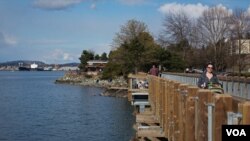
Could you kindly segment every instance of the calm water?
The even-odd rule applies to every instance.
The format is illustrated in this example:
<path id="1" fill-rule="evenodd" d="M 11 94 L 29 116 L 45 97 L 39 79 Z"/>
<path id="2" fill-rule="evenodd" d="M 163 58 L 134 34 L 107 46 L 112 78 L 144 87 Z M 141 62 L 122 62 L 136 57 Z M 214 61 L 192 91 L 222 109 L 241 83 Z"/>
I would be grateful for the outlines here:
<path id="1" fill-rule="evenodd" d="M 60 84 L 54 84 L 55 80 L 63 75 L 63 72 L 0 72 L 0 140 L 17 141 L 21 140 L 24 141 L 129 141 L 134 135 L 135 132 L 132 127 L 135 122 L 135 118 L 132 114 L 133 108 L 126 99 L 120 98 L 104 97 L 98 95 L 104 90 L 99 88 L 98 88 Z"/>

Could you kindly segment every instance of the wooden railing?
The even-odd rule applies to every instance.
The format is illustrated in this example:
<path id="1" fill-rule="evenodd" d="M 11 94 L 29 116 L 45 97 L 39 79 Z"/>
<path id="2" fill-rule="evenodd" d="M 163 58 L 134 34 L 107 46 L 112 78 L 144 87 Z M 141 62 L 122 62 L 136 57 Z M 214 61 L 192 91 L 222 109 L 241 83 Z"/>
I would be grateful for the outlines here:
<path id="1" fill-rule="evenodd" d="M 163 134 L 164 137 L 170 141 L 221 141 L 222 131 L 222 125 L 231 124 L 250 124 L 250 101 L 243 99 L 237 99 L 226 93 L 224 94 L 216 94 L 209 90 L 205 89 L 200 89 L 196 86 L 190 85 L 167 79 L 149 75 L 147 77 L 149 84 L 149 90 L 148 88 L 150 107 L 150 117 L 154 116 L 155 122 L 154 126 L 157 125 L 161 130 L 156 131 L 162 133 L 156 133 L 153 128 L 151 131 L 147 131 L 147 134 L 143 134 L 143 130 L 138 129 L 137 133 L 137 137 L 141 139 L 146 138 L 156 138 Z M 137 122 L 137 124 L 146 124 L 150 126 L 152 121 L 148 124 L 146 118 L 146 114 L 142 113 L 138 113 L 137 116 L 141 119 L 144 115 L 146 119 Z M 237 114 L 241 116 L 232 116 Z M 144 130 L 151 129 L 148 128 Z"/>
<path id="2" fill-rule="evenodd" d="M 218 75 L 218 80 L 219 78 L 220 83 L 222 83 L 224 91 L 225 92 L 233 96 L 241 98 L 250 100 L 250 78 L 248 77 L 229 76 L 224 76 Z M 200 76 L 200 74 L 186 73 L 166 73 L 166 72 L 162 74 L 162 77 L 165 78 L 172 80 L 178 81 L 182 83 L 185 83 L 191 85 L 197 85 L 198 79 Z"/>

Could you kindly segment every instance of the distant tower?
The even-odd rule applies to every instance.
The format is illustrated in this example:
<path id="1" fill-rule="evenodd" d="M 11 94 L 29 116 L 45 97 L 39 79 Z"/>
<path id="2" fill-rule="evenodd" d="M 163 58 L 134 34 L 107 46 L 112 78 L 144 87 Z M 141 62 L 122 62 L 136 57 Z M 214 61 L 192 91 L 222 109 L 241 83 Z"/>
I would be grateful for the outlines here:
<path id="1" fill-rule="evenodd" d="M 21 62 L 17 63 L 19 64 L 19 67 L 23 67 L 23 63 Z"/>

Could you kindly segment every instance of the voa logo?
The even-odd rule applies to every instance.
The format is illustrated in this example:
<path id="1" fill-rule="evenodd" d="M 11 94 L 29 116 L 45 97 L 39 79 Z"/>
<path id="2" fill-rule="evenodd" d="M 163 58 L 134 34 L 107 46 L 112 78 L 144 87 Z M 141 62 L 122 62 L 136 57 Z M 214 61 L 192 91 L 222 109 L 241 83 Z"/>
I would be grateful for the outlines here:
<path id="1" fill-rule="evenodd" d="M 230 135 L 237 136 L 246 136 L 246 133 L 244 129 L 238 130 L 240 129 L 226 129 L 226 132 L 228 136 L 232 136 Z"/>

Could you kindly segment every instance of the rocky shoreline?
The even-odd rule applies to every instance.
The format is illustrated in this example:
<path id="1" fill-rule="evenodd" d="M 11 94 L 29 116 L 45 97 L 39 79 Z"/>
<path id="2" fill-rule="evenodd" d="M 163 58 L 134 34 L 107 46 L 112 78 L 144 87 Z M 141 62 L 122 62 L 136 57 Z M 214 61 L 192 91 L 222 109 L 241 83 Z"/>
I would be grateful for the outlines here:
<path id="1" fill-rule="evenodd" d="M 102 80 L 98 78 L 100 77 L 94 77 L 88 78 L 83 75 L 78 74 L 74 74 L 66 73 L 64 76 L 55 80 L 55 83 L 60 84 L 68 84 L 85 86 L 98 87 L 104 88 L 105 89 L 103 93 L 100 94 L 100 96 L 116 97 L 123 98 L 127 98 L 128 91 L 127 90 L 127 86 L 128 86 L 127 82 L 123 77 L 119 77 L 115 79 L 109 80 Z"/>

